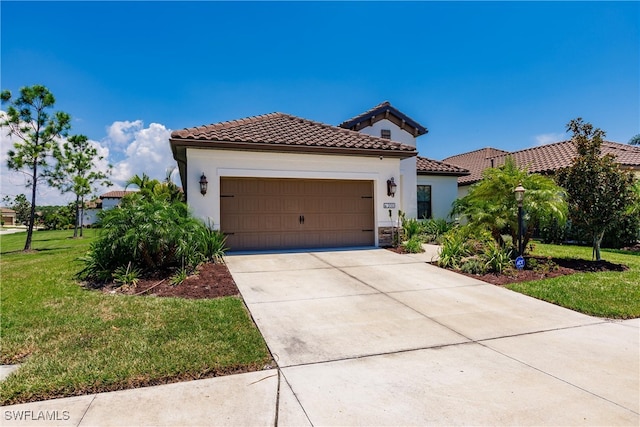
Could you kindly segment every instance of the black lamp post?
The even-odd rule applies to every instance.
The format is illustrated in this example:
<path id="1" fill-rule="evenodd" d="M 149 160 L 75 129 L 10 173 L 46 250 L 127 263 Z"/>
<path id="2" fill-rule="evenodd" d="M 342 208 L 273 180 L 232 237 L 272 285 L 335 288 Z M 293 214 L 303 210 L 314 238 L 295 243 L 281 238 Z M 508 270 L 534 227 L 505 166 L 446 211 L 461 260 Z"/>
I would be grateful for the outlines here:
<path id="1" fill-rule="evenodd" d="M 523 204 L 525 189 L 520 182 L 519 185 L 515 188 L 514 192 L 515 196 L 518 206 L 518 255 L 521 256 L 523 255 Z"/>

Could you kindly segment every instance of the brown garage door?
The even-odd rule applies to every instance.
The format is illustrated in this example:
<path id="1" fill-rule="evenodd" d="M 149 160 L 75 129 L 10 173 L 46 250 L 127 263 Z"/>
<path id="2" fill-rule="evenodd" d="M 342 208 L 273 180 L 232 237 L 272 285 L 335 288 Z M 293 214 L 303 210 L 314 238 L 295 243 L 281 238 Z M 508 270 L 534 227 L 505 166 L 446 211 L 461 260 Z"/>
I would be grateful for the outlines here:
<path id="1" fill-rule="evenodd" d="M 227 244 L 231 250 L 248 250 L 364 246 L 374 246 L 373 181 L 347 180 L 287 179 L 251 178 L 223 178 L 221 180 L 221 229 L 227 236 Z"/>

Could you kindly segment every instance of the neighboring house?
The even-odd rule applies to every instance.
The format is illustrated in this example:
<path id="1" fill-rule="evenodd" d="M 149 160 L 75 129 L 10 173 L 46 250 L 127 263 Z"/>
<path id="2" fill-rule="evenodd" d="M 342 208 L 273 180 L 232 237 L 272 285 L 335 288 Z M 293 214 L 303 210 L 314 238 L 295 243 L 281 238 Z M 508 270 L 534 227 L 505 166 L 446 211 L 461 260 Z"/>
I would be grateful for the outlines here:
<path id="1" fill-rule="evenodd" d="M 98 213 L 104 210 L 112 209 L 120 204 L 122 198 L 126 195 L 136 191 L 125 191 L 117 190 L 115 191 L 111 191 L 103 194 L 97 199 L 86 204 L 87 206 L 84 211 L 83 226 L 89 226 L 95 224 L 98 220 Z"/>
<path id="2" fill-rule="evenodd" d="M 385 246 L 391 244 L 392 228 L 397 225 L 399 211 L 405 212 L 408 217 L 416 217 L 419 213 L 446 216 L 454 200 L 457 177 L 468 173 L 465 169 L 417 157 L 415 138 L 426 133 L 426 129 L 385 102 L 337 127 L 281 113 L 274 113 L 175 131 L 171 135 L 170 142 L 174 157 L 178 164 L 186 200 L 196 216 L 212 222 L 227 235 L 228 246 L 233 250 L 283 249 L 292 248 L 364 246 Z M 419 181 L 422 185 L 420 203 L 418 199 Z M 201 189 L 201 181 L 208 183 Z"/>
<path id="3" fill-rule="evenodd" d="M 2 225 L 7 226 L 13 226 L 17 225 L 16 214 L 15 210 L 14 210 L 7 208 L 2 207 L 1 209 L 0 207 L 1 213 Z"/>
<path id="4" fill-rule="evenodd" d="M 562 168 L 570 166 L 577 153 L 574 144 L 569 140 L 535 147 L 517 151 L 509 152 L 492 148 L 486 148 L 449 157 L 442 161 L 470 170 L 470 175 L 458 177 L 458 197 L 464 197 L 468 192 L 471 185 L 481 180 L 483 171 L 488 168 L 501 166 L 510 155 L 520 168 L 527 168 L 530 173 L 551 174 Z M 640 148 L 626 144 L 604 141 L 602 145 L 602 155 L 613 154 L 621 167 L 631 170 L 640 177 Z"/>

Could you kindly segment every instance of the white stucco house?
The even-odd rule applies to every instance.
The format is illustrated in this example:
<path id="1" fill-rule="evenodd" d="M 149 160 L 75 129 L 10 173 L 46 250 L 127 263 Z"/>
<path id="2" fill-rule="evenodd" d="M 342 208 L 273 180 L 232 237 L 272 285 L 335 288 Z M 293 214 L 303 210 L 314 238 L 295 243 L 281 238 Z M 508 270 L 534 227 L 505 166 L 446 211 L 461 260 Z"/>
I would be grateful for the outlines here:
<path id="1" fill-rule="evenodd" d="M 213 224 L 227 235 L 227 243 L 231 250 L 251 250 L 358 246 L 388 246 L 391 242 L 392 227 L 397 225 L 399 211 L 404 211 L 407 217 L 446 217 L 457 194 L 457 178 L 468 173 L 465 169 L 417 156 L 416 138 L 427 133 L 427 129 L 393 107 L 387 101 L 335 127 L 283 113 L 274 113 L 175 131 L 171 134 L 170 141 L 188 203 L 195 215 Z"/>
<path id="2" fill-rule="evenodd" d="M 99 196 L 99 198 L 93 201 L 87 203 L 87 207 L 83 212 L 83 226 L 90 226 L 98 222 L 98 213 L 104 210 L 111 209 L 119 205 L 123 197 L 128 194 L 134 191 L 128 191 L 116 190 L 114 191 L 110 191 Z"/>

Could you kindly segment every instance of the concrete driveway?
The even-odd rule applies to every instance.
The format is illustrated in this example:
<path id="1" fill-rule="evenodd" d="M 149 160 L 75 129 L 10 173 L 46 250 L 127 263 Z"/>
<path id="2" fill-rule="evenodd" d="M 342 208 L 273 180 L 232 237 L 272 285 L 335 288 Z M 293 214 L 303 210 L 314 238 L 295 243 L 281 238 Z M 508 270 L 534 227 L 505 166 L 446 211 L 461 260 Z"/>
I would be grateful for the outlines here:
<path id="1" fill-rule="evenodd" d="M 379 249 L 276 254 L 234 255 L 227 257 L 228 266 L 258 326 L 279 365 L 278 425 L 640 425 L 640 320 L 609 321 L 587 316 L 426 264 L 418 258 Z"/>

